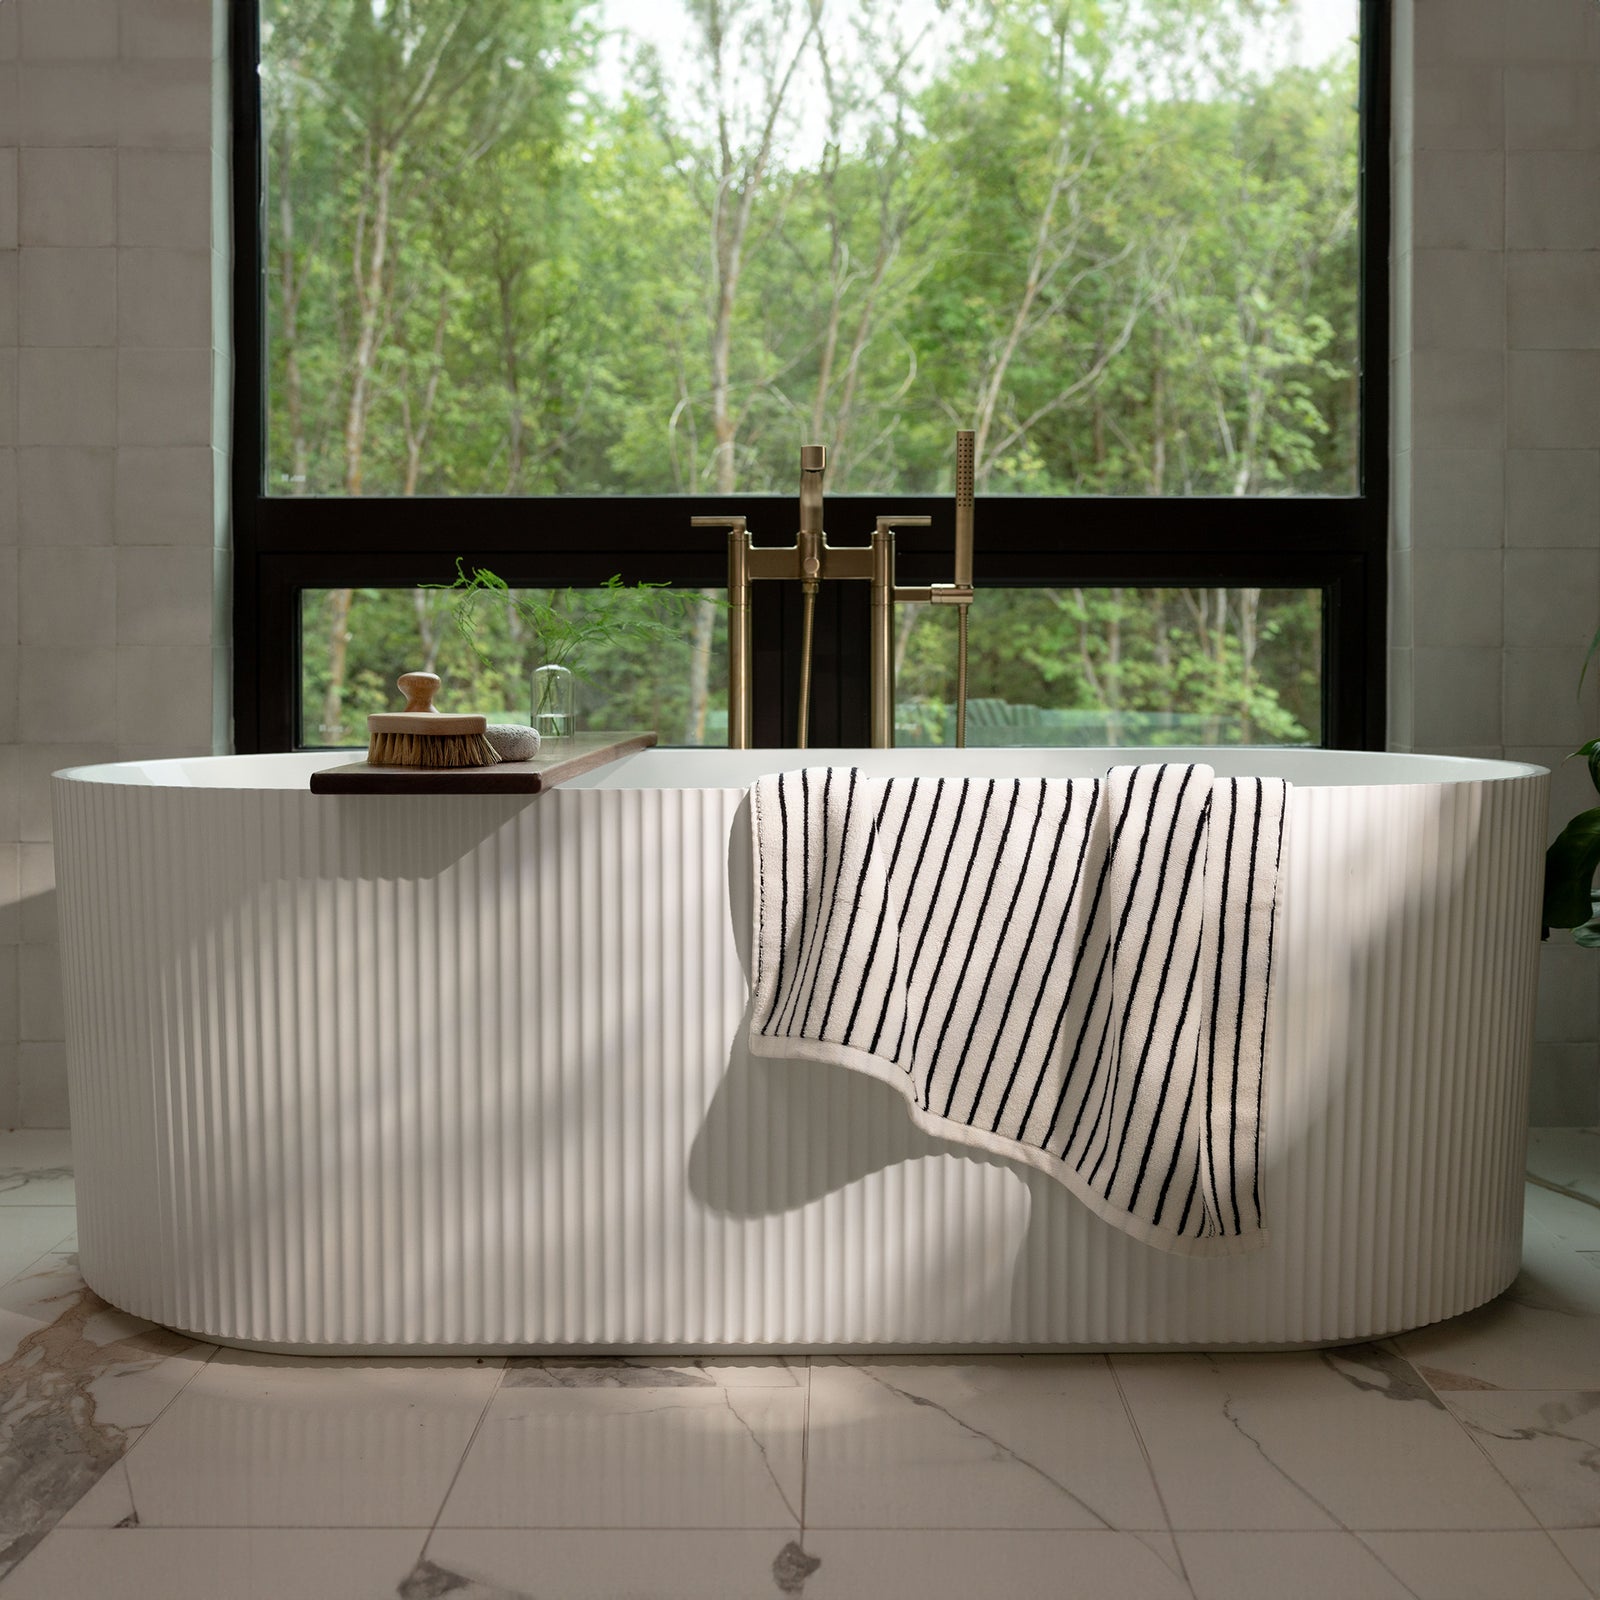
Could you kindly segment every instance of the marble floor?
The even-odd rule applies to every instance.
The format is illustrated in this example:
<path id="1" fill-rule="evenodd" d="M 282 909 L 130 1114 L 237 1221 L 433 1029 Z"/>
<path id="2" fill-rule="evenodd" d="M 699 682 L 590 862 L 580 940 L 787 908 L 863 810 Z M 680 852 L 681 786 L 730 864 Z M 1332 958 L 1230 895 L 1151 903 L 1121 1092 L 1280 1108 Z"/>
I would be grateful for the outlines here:
<path id="1" fill-rule="evenodd" d="M 615 1361 L 329 1360 L 252 1355 L 193 1342 L 106 1307 L 77 1275 L 70 1149 L 65 1134 L 0 1133 L 0 1600 L 621 1600 L 777 1596 L 936 1600 L 1048 1596 L 1052 1600 L 1583 1600 L 1600 1595 L 1600 1131 L 1548 1130 L 1533 1139 L 1523 1275 L 1505 1297 L 1476 1313 L 1380 1344 L 1280 1355 Z"/>

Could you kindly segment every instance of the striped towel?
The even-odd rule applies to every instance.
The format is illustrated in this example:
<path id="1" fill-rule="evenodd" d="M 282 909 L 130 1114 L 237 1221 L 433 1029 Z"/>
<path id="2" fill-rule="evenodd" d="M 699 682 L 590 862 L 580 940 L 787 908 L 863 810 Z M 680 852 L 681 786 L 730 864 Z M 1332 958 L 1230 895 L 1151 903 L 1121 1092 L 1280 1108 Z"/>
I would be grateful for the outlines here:
<path id="1" fill-rule="evenodd" d="M 1265 1244 L 1258 1181 L 1262 1065 L 1288 785 L 1275 779 L 1218 780 L 1206 765 L 1114 767 L 1103 781 L 864 779 L 856 768 L 813 768 L 761 778 L 751 792 L 757 875 L 752 1053 L 844 1064 L 896 1085 L 925 1131 L 1031 1164 L 1062 1182 L 1099 1215 L 1136 1238 L 1181 1254 L 1227 1255 Z"/>

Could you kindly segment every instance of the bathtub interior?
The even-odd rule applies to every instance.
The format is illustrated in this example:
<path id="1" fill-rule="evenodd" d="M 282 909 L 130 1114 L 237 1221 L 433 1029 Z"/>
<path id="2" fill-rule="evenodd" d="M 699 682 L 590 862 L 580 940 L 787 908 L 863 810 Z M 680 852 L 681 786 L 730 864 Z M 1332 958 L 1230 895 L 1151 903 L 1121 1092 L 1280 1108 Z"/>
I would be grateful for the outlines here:
<path id="1" fill-rule="evenodd" d="M 1394 753 L 1260 747 L 1049 748 L 872 750 L 868 749 L 777 749 L 741 750 L 656 747 L 567 780 L 565 789 L 673 789 L 744 788 L 764 774 L 803 766 L 854 765 L 869 777 L 925 775 L 950 778 L 1097 777 L 1113 764 L 1194 760 L 1211 765 L 1220 776 L 1274 776 L 1300 787 L 1322 788 L 1481 782 L 1532 776 L 1546 769 L 1517 762 Z M 57 775 L 78 781 L 154 787 L 290 790 L 307 788 L 312 772 L 350 762 L 358 752 L 344 750 L 121 762 L 70 768 Z"/>

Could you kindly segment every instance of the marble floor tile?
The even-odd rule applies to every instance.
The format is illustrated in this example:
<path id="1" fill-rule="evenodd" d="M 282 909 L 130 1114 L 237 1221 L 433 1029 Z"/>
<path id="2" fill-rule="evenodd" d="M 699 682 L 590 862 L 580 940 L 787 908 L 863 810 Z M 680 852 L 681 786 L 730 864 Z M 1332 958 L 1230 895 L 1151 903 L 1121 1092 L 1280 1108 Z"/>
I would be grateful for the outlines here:
<path id="1" fill-rule="evenodd" d="M 1525 1217 L 1538 1222 L 1575 1249 L 1600 1251 L 1600 1203 L 1555 1192 L 1531 1183 L 1525 1187 Z"/>
<path id="2" fill-rule="evenodd" d="M 580 1388 L 591 1387 L 772 1387 L 795 1388 L 805 1385 L 807 1357 L 728 1357 L 720 1359 L 693 1357 L 515 1357 L 507 1360 L 504 1381 L 506 1387 Z"/>
<path id="3" fill-rule="evenodd" d="M 110 1308 L 89 1290 L 69 1261 L 51 1256 L 35 1270 L 0 1288 L 0 1574 L 20 1560 L 122 1457 L 143 1431 L 204 1368 L 215 1349 Z"/>
<path id="4" fill-rule="evenodd" d="M 0 1207 L 27 1206 L 72 1206 L 75 1198 L 69 1134 L 63 1130 L 15 1130 L 0 1134 Z"/>
<path id="5" fill-rule="evenodd" d="M 433 1521 L 500 1376 L 498 1363 L 442 1360 L 353 1361 L 261 1355 L 225 1349 L 199 1375 L 129 1452 L 122 1474 L 108 1475 L 72 1510 L 69 1526 L 112 1528 L 133 1515 L 140 1527 L 428 1527 Z"/>
<path id="6" fill-rule="evenodd" d="M 1453 1531 L 1363 1533 L 1360 1538 L 1418 1600 L 1588 1600 L 1588 1590 L 1571 1563 L 1546 1532 L 1471 1532 Z"/>
<path id="7" fill-rule="evenodd" d="M 1352 1533 L 1319 1531 L 1237 1532 L 1233 1531 L 1179 1532 L 1177 1539 L 1196 1600 L 1416 1600 L 1416 1596 L 1382 1560 Z"/>
<path id="8" fill-rule="evenodd" d="M 1442 1397 L 1545 1527 L 1600 1527 L 1600 1391 L 1474 1391 L 1448 1392 Z"/>
<path id="9" fill-rule="evenodd" d="M 0 1286 L 29 1271 L 48 1253 L 54 1251 L 75 1235 L 76 1215 L 74 1207 L 70 1205 L 22 1205 L 0 1207 Z"/>
<path id="10" fill-rule="evenodd" d="M 106 1530 L 58 1529 L 47 1537 L 0 1589 L 6 1600 L 254 1600 L 417 1600 L 446 1593 L 443 1589 L 405 1588 L 427 1530 L 319 1529 L 138 1529 Z"/>
<path id="11" fill-rule="evenodd" d="M 1142 1450 L 1103 1356 L 1022 1357 L 981 1360 L 819 1358 L 813 1363 L 806 1492 L 809 1528 L 948 1529 L 966 1528 L 1161 1529 L 1166 1523 Z"/>
<path id="12" fill-rule="evenodd" d="M 1165 1550 L 1153 1548 L 1149 1536 L 1100 1530 L 834 1530 L 806 1534 L 806 1552 L 818 1565 L 804 1583 L 804 1600 L 1110 1600 L 1191 1600 L 1191 1589 L 1179 1570 L 1167 1536 L 1155 1537 Z"/>
<path id="13" fill-rule="evenodd" d="M 1471 1444 L 1462 1427 L 1406 1364 L 1378 1346 L 1366 1345 L 1331 1351 L 1265 1355 L 1116 1356 L 1111 1359 L 1149 1454 L 1174 1529 L 1248 1530 L 1295 1529 L 1518 1528 L 1534 1525 L 1529 1512 Z"/>
<path id="14" fill-rule="evenodd" d="M 1530 1131 L 1527 1159 L 1528 1171 L 1537 1177 L 1583 1195 L 1600 1205 L 1600 1128 L 1537 1128 Z"/>
<path id="15" fill-rule="evenodd" d="M 806 1396 L 802 1387 L 673 1385 L 650 1388 L 630 1386 L 501 1387 L 483 1420 L 440 1517 L 441 1528 L 799 1528 Z"/>
<path id="16" fill-rule="evenodd" d="M 811 1595 L 808 1577 L 815 1572 L 814 1559 L 800 1549 L 793 1526 L 763 1530 L 581 1530 L 439 1529 L 433 1534 L 407 1588 L 399 1590 L 399 1600 L 441 1596 L 451 1600 L 650 1600 L 748 1600 L 755 1596 Z"/>
<path id="17" fill-rule="evenodd" d="M 1600 1527 L 1570 1530 L 1556 1529 L 1550 1531 L 1550 1537 L 1564 1555 L 1594 1596 L 1600 1596 Z"/>
<path id="18" fill-rule="evenodd" d="M 1600 1389 L 1600 1315 L 1525 1304 L 1505 1296 L 1464 1315 L 1395 1337 L 1392 1344 L 1421 1372 L 1431 1386 L 1440 1391 L 1477 1388 L 1530 1389 Z"/>
<path id="19" fill-rule="evenodd" d="M 1537 1309 L 1600 1315 L 1600 1272 L 1595 1271 L 1588 1258 L 1537 1220 L 1528 1216 L 1524 1225 L 1522 1269 L 1504 1298 Z"/>

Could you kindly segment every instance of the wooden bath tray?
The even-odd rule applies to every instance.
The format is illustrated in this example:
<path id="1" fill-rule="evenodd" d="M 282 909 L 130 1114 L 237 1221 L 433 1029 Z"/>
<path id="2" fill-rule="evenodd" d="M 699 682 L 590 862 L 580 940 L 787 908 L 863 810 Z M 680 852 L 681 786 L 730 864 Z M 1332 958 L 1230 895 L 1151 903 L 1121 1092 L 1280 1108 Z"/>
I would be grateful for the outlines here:
<path id="1" fill-rule="evenodd" d="M 539 794 L 595 768 L 657 744 L 655 731 L 629 732 L 600 732 L 576 735 L 572 748 L 555 758 L 501 763 L 491 767 L 434 770 L 372 765 L 362 761 L 314 772 L 309 780 L 312 793 L 345 795 L 458 794 Z"/>

